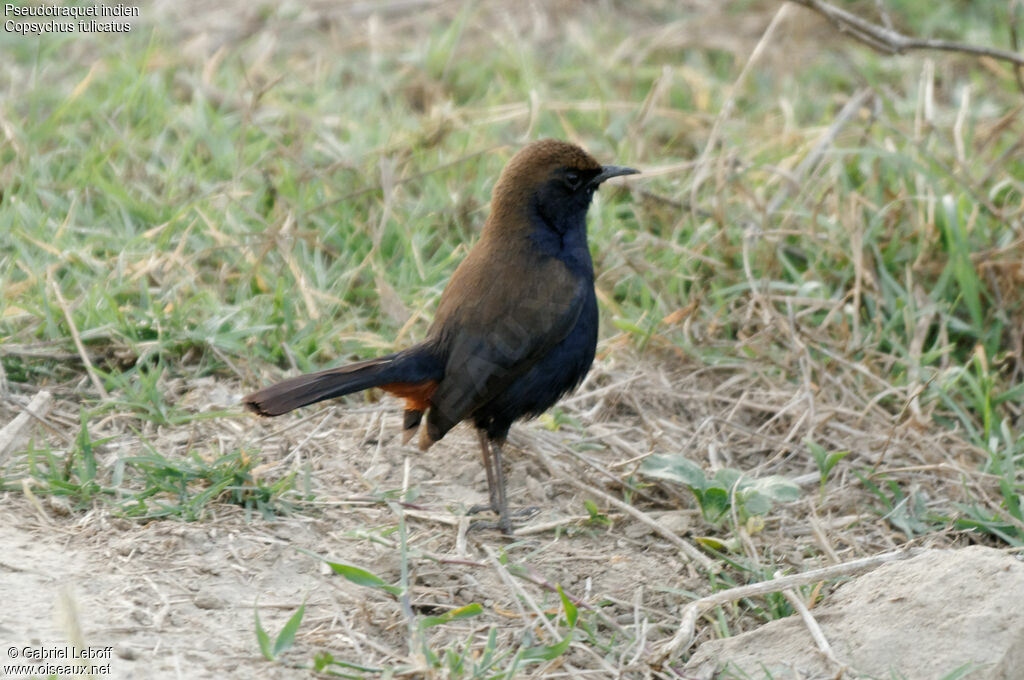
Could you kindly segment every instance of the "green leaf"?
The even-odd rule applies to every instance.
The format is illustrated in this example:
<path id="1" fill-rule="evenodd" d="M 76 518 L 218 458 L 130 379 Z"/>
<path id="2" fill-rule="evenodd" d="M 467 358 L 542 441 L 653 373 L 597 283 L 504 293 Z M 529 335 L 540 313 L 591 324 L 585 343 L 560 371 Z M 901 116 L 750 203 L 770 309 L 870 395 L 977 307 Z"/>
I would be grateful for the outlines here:
<path id="1" fill-rule="evenodd" d="M 1024 383 L 1021 383 L 993 397 L 992 398 L 992 405 L 998 405 L 1008 401 L 1012 402 L 1017 401 L 1024 401 Z"/>
<path id="2" fill-rule="evenodd" d="M 698 544 L 720 552 L 723 552 L 731 549 L 731 544 L 719 538 L 712 536 L 698 536 L 693 538 Z"/>
<path id="3" fill-rule="evenodd" d="M 578 617 L 578 609 L 570 600 L 564 592 L 559 583 L 556 587 L 562 602 L 563 608 L 567 622 L 570 628 L 574 628 Z"/>
<path id="4" fill-rule="evenodd" d="M 77 441 L 81 450 L 81 456 L 82 464 L 78 471 L 81 483 L 86 483 L 95 479 L 97 469 L 94 452 L 93 444 L 88 429 L 88 418 L 87 413 L 84 409 L 80 409 L 80 429 L 78 434 Z"/>
<path id="5" fill-rule="evenodd" d="M 275 641 L 273 651 L 275 658 L 283 652 L 290 648 L 294 642 L 295 636 L 304 615 L 305 601 L 299 608 L 289 619 L 278 635 Z"/>
<path id="6" fill-rule="evenodd" d="M 948 265 L 957 281 L 962 298 L 966 306 L 973 325 L 972 331 L 979 337 L 984 329 L 984 319 L 980 292 L 981 286 L 970 258 L 970 252 L 964 227 L 959 218 L 959 210 L 957 202 L 952 195 L 946 194 L 942 200 L 945 219 L 941 223 L 946 239 L 949 255 Z"/>
<path id="7" fill-rule="evenodd" d="M 369 571 L 350 565 L 325 560 L 326 564 L 336 573 L 344 577 L 348 580 L 358 585 L 372 588 L 382 590 L 396 596 L 401 594 L 401 588 L 387 583 L 382 579 Z"/>
<path id="8" fill-rule="evenodd" d="M 730 499 L 729 492 L 723 488 L 717 487 L 713 487 L 708 489 L 702 494 L 697 497 L 703 514 L 706 520 L 713 523 L 717 523 L 728 511 L 730 507 Z"/>
<path id="9" fill-rule="evenodd" d="M 637 335 L 643 336 L 647 334 L 647 331 L 635 323 L 625 319 L 619 318 L 614 318 L 612 321 L 613 325 L 620 330 Z"/>
<path id="10" fill-rule="evenodd" d="M 473 603 L 468 605 L 448 611 L 441 615 L 424 617 L 421 622 L 424 629 L 447 623 L 455 620 L 473 617 L 479 615 L 483 610 L 482 605 L 478 603 Z"/>
<path id="11" fill-rule="evenodd" d="M 257 640 L 262 655 L 268 660 L 274 661 L 283 652 L 292 646 L 295 636 L 304 614 L 305 600 L 297 611 L 290 618 L 276 638 L 272 646 L 268 634 L 262 626 L 258 611 L 258 602 L 254 604 L 254 617 Z"/>
<path id="12" fill-rule="evenodd" d="M 314 657 L 314 662 L 313 666 L 314 670 L 320 672 L 328 669 L 329 666 L 336 666 L 348 669 L 353 669 L 369 673 L 382 673 L 384 669 L 376 667 L 371 667 L 353 663 L 337 659 L 331 654 L 325 651 L 320 651 Z M 352 677 L 345 674 L 343 677 Z"/>
<path id="13" fill-rule="evenodd" d="M 696 490 L 703 490 L 706 485 L 706 475 L 700 466 L 679 454 L 655 454 L 646 458 L 642 463 L 639 469 L 640 473 L 647 476 L 679 483 Z"/>
<path id="14" fill-rule="evenodd" d="M 826 473 L 830 471 L 841 460 L 850 454 L 851 450 L 844 450 L 842 451 L 838 451 L 828 454 L 826 461 Z"/>
<path id="15" fill-rule="evenodd" d="M 772 475 L 765 477 L 751 480 L 750 484 L 746 488 L 765 495 L 773 501 L 782 502 L 790 502 L 799 500 L 801 493 L 800 487 L 790 479 L 779 475 Z"/>
<path id="16" fill-rule="evenodd" d="M 967 678 L 982 669 L 983 665 L 973 662 L 967 662 L 942 677 L 940 680 L 960 680 L 963 678 Z"/>
<path id="17" fill-rule="evenodd" d="M 773 504 L 772 499 L 766 495 L 755 490 L 745 491 L 741 497 L 741 504 L 744 511 L 747 515 L 763 515 L 769 512 Z"/>
<path id="18" fill-rule="evenodd" d="M 567 650 L 572 639 L 572 632 L 570 631 L 561 642 L 554 645 L 528 648 L 521 652 L 520 659 L 527 662 L 550 661 L 559 657 Z"/>
<path id="19" fill-rule="evenodd" d="M 315 671 L 319 672 L 324 670 L 328 666 L 334 663 L 335 659 L 329 652 L 321 651 L 314 655 L 313 666 Z"/>
<path id="20" fill-rule="evenodd" d="M 605 514 L 601 513 L 595 503 L 588 499 L 584 501 L 585 508 L 589 515 L 588 522 L 607 526 L 611 524 L 611 520 Z"/>
<path id="21" fill-rule="evenodd" d="M 805 442 L 812 456 L 820 470 L 824 470 L 824 468 L 827 456 L 827 452 L 825 448 L 808 438 Z"/>
<path id="22" fill-rule="evenodd" d="M 261 653 L 268 660 L 274 660 L 275 656 L 272 650 L 270 639 L 268 635 L 261 625 L 258 610 L 254 606 L 254 613 L 256 633 L 257 638 Z"/>
<path id="23" fill-rule="evenodd" d="M 824 480 L 835 465 L 846 456 L 850 454 L 849 450 L 830 452 L 820 445 L 808 439 L 805 442 Z"/>
<path id="24" fill-rule="evenodd" d="M 1012 480 L 1005 475 L 1000 480 L 1000 488 L 1007 511 L 1011 516 L 1019 521 L 1024 521 L 1024 516 L 1022 516 L 1020 497 L 1015 491 L 1015 486 Z"/>
<path id="25" fill-rule="evenodd" d="M 732 468 L 722 468 L 716 471 L 708 486 L 717 486 L 723 489 L 727 492 L 731 492 L 735 489 L 744 488 L 749 482 L 749 477 L 740 482 L 745 476 L 742 471 Z"/>

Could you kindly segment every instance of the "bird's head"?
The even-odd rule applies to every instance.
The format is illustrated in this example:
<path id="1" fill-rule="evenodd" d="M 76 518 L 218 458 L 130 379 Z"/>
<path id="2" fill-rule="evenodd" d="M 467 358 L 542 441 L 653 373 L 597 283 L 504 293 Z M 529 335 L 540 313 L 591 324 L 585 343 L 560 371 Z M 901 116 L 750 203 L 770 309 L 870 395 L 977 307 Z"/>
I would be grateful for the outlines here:
<path id="1" fill-rule="evenodd" d="M 567 142 L 556 140 L 541 140 L 530 144 L 515 154 L 505 167 L 493 191 L 491 216 L 503 220 L 536 216 L 552 229 L 561 232 L 573 226 L 582 225 L 595 191 L 602 182 L 613 177 L 639 173 L 636 169 L 612 165 L 602 165 L 580 147 Z"/>

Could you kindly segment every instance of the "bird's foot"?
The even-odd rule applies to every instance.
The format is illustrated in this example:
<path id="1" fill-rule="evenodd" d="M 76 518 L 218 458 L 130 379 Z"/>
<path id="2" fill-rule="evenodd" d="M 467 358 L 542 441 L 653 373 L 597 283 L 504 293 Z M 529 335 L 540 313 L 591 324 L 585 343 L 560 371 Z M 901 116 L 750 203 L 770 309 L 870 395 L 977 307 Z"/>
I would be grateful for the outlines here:
<path id="1" fill-rule="evenodd" d="M 507 535 L 511 534 L 515 526 L 521 525 L 539 513 L 540 509 L 535 506 L 531 506 L 509 511 L 505 517 L 488 505 L 482 504 L 470 508 L 466 514 L 475 514 L 492 509 L 499 517 L 497 521 L 478 520 L 470 524 L 469 530 L 498 529 Z"/>
<path id="2" fill-rule="evenodd" d="M 513 530 L 512 523 L 506 517 L 497 521 L 488 521 L 480 520 L 472 522 L 467 529 L 470 531 L 490 530 L 497 529 L 506 535 L 511 535 Z"/>
<path id="3" fill-rule="evenodd" d="M 466 512 L 467 515 L 473 515 L 488 511 L 492 511 L 497 514 L 501 513 L 494 503 L 482 503 L 480 504 L 476 504 L 470 507 Z"/>
<path id="4" fill-rule="evenodd" d="M 516 510 L 510 511 L 509 515 L 511 518 L 524 519 L 530 519 L 540 512 L 540 508 L 536 506 L 527 506 Z"/>
<path id="5" fill-rule="evenodd" d="M 482 512 L 490 511 L 500 515 L 500 509 L 491 504 L 476 504 L 467 509 L 466 514 L 471 515 L 478 514 Z M 521 517 L 530 518 L 541 510 L 536 506 L 527 506 L 509 512 L 510 517 Z"/>
<path id="6" fill-rule="evenodd" d="M 498 515 L 502 514 L 501 508 L 493 501 L 489 503 L 478 503 L 475 505 L 471 505 L 466 512 L 467 515 L 477 515 L 483 512 L 492 512 Z"/>

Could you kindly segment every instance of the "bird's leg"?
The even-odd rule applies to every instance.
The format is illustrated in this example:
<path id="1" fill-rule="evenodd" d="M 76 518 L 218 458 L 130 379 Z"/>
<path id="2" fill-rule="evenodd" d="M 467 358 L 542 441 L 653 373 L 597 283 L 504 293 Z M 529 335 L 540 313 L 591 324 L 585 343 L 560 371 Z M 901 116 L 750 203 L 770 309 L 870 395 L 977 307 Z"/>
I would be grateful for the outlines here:
<path id="1" fill-rule="evenodd" d="M 402 444 L 406 445 L 416 433 L 422 420 L 423 414 L 422 410 L 407 408 L 404 411 Z"/>
<path id="2" fill-rule="evenodd" d="M 539 510 L 535 507 L 523 508 L 514 512 L 509 511 L 504 473 L 502 454 L 502 440 L 489 440 L 483 430 L 478 430 L 481 451 L 488 482 L 489 504 L 477 504 L 468 509 L 467 514 L 475 514 L 485 510 L 490 510 L 498 515 L 497 523 L 487 522 L 474 522 L 469 528 L 497 528 L 507 535 L 512 533 L 512 517 L 531 517 Z"/>
<path id="3" fill-rule="evenodd" d="M 497 483 L 497 507 L 495 510 L 499 516 L 498 526 L 504 534 L 511 534 L 511 523 L 509 515 L 509 510 L 507 502 L 505 481 L 503 469 L 502 450 L 502 445 L 500 441 L 493 441 L 491 450 L 494 466 L 495 480 Z M 492 508 L 495 502 L 493 488 L 492 491 Z"/>
<path id="4" fill-rule="evenodd" d="M 496 491 L 495 482 L 495 474 L 493 466 L 493 459 L 491 455 L 490 445 L 485 432 L 482 430 L 477 430 L 481 451 L 482 459 L 488 483 L 489 501 L 489 505 L 475 505 L 468 510 L 471 515 L 488 509 L 498 513 L 500 508 Z"/>

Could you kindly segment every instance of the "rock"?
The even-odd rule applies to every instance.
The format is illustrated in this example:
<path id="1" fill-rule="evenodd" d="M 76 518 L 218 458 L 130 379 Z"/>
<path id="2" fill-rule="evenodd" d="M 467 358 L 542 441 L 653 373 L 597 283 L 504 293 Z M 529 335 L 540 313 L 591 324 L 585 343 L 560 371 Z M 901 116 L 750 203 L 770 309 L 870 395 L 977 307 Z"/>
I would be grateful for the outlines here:
<path id="1" fill-rule="evenodd" d="M 682 511 L 673 511 L 671 512 L 666 512 L 657 517 L 657 521 L 661 526 L 675 534 L 681 536 L 691 529 L 694 523 L 690 514 Z"/>
<path id="2" fill-rule="evenodd" d="M 204 591 L 196 595 L 193 600 L 193 604 L 199 609 L 210 610 L 221 609 L 225 607 L 227 603 L 221 598 L 209 592 Z"/>
<path id="3" fill-rule="evenodd" d="M 627 523 L 623 529 L 623 534 L 627 537 L 633 539 L 640 539 L 653 531 L 648 525 L 638 521 L 633 521 Z"/>
<path id="4" fill-rule="evenodd" d="M 967 665 L 971 680 L 1017 680 L 1024 670 L 1024 563 L 996 549 L 975 546 L 959 550 L 931 550 L 909 560 L 887 564 L 840 587 L 825 603 L 811 610 L 838 660 L 849 668 L 843 678 L 904 677 L 910 679 L 941 678 Z M 839 669 L 818 651 L 800 617 L 793 615 L 732 638 L 701 644 L 683 672 L 684 677 L 708 680 L 724 669 L 739 677 L 783 679 L 834 677 Z"/>
<path id="5" fill-rule="evenodd" d="M 392 467 L 389 463 L 381 462 L 369 467 L 364 474 L 364 478 L 370 481 L 378 481 L 387 479 L 390 474 Z"/>

